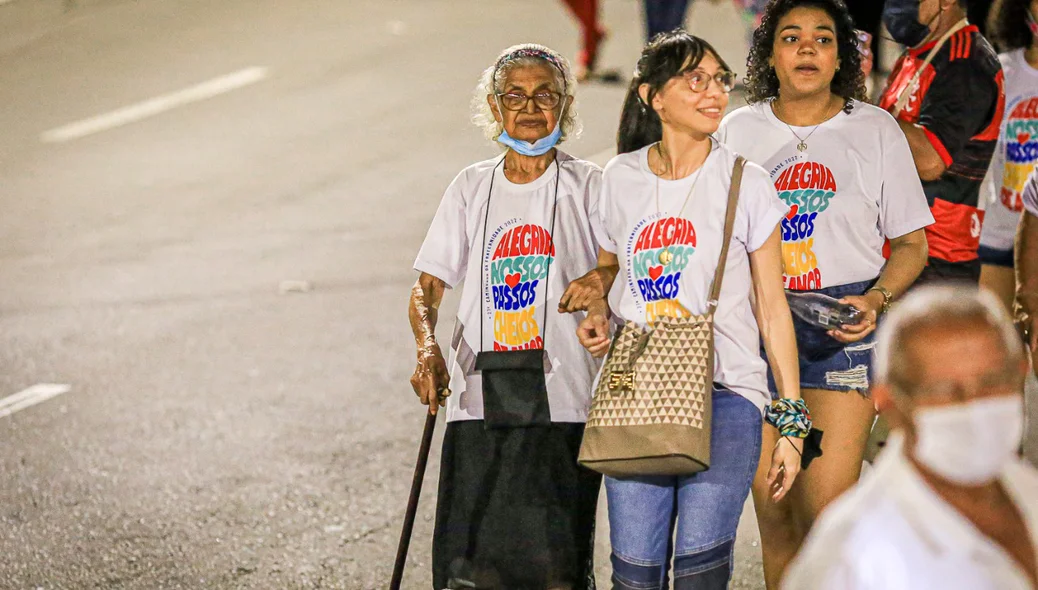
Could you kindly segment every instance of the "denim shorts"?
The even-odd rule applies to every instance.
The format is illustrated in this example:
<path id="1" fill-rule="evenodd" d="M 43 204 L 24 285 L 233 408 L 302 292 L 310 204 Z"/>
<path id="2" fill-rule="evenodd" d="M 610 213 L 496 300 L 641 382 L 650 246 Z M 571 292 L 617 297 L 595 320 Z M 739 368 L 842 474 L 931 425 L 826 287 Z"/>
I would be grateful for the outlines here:
<path id="1" fill-rule="evenodd" d="M 801 389 L 812 389 L 838 391 L 856 391 L 867 397 L 870 384 L 873 350 L 875 346 L 875 330 L 859 342 L 844 344 L 829 336 L 826 329 L 812 325 L 794 315 L 793 322 L 798 347 Z M 821 293 L 837 299 L 848 296 L 864 294 L 876 281 L 872 280 L 802 292 Z M 767 374 L 769 391 L 773 399 L 778 399 L 777 387 L 769 364 Z M 761 354 L 767 360 L 766 354 L 762 345 Z"/>
<path id="2" fill-rule="evenodd" d="M 736 532 L 745 501 L 748 496 L 760 454 L 762 422 L 760 410 L 749 400 L 715 384 L 711 422 L 711 464 L 709 469 L 689 476 L 648 476 L 618 479 L 607 476 L 606 485 L 611 541 L 612 582 L 614 590 L 657 590 L 668 587 L 669 564 L 673 558 L 674 590 L 722 590 L 727 588 L 731 575 Z"/>

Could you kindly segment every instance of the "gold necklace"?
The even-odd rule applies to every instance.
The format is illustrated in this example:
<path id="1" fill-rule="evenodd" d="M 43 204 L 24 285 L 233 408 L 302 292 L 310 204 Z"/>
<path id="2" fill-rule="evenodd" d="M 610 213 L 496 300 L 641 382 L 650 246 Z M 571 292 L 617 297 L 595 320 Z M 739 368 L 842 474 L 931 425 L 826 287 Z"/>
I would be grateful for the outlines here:
<path id="1" fill-rule="evenodd" d="M 697 175 L 684 201 L 677 217 L 681 218 L 685 209 L 702 173 L 707 158 L 705 158 L 697 171 Z M 668 266 L 673 260 L 674 256 L 670 251 L 670 247 L 668 244 L 659 254 L 658 259 L 662 266 Z M 655 192 L 655 196 L 657 215 L 661 214 L 659 202 L 659 181 L 661 174 L 656 174 Z M 662 174 L 664 157 L 662 150 L 662 142 L 656 143 L 657 152 L 660 158 L 661 172 Z M 709 157 L 710 151 L 706 156 Z"/>
<path id="2" fill-rule="evenodd" d="M 829 120 L 829 114 L 831 110 L 832 102 L 831 99 L 822 122 L 814 126 L 814 128 L 810 131 L 806 137 L 802 138 L 796 133 L 790 125 L 781 119 L 778 119 L 784 123 L 790 131 L 799 141 L 796 147 L 799 152 L 804 152 L 808 149 L 807 141 L 819 127 Z M 771 107 L 774 113 L 774 106 Z"/>

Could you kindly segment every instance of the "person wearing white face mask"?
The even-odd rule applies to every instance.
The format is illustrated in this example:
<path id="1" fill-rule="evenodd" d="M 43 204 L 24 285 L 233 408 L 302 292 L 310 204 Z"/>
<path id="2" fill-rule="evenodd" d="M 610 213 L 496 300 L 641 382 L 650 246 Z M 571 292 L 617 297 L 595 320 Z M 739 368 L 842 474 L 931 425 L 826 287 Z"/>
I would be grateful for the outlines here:
<path id="1" fill-rule="evenodd" d="M 1003 305 L 989 292 L 960 284 L 921 288 L 904 299 L 879 330 L 875 367 L 877 374 L 872 396 L 895 429 L 872 474 L 826 510 L 785 578 L 783 588 L 861 590 L 939 589 L 944 590 L 1023 590 L 1038 587 L 1038 472 L 1017 457 L 1023 430 L 1023 381 L 1028 368 L 1022 347 Z"/>

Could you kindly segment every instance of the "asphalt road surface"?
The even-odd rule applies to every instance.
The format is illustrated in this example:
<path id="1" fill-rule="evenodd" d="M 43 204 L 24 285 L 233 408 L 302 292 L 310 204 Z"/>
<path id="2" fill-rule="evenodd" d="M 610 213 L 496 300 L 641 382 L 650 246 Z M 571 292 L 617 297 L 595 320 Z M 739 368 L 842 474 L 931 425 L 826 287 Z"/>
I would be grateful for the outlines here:
<path id="1" fill-rule="evenodd" d="M 560 3 L 549 0 L 219 0 L 0 0 L 0 395 L 0 588 L 385 588 L 388 582 L 424 414 L 407 383 L 415 358 L 405 312 L 413 259 L 443 189 L 463 166 L 497 153 L 468 121 L 469 98 L 479 74 L 504 46 L 534 40 L 575 55 L 577 30 Z M 564 147 L 576 156 L 607 159 L 624 89 L 591 84 L 578 91 L 586 132 Z M 641 43 L 639 4 L 631 0 L 604 1 L 602 14 L 613 32 L 603 62 L 630 73 Z M 697 3 L 690 13 L 690 28 L 707 36 L 733 65 L 744 62 L 743 28 L 730 4 Z M 404 587 L 429 588 L 430 534 L 438 453 L 433 454 Z M 741 523 L 735 588 L 762 588 L 753 509 Z M 597 557 L 604 588 L 609 554 L 603 525 Z M 456 297 L 449 297 L 443 317 L 448 330 Z"/>

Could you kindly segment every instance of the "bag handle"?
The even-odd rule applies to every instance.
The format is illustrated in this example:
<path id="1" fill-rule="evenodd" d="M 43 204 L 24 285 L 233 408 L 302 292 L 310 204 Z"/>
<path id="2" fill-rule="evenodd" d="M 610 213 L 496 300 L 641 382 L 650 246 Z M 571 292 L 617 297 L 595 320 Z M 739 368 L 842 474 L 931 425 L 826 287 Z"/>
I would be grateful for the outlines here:
<path id="1" fill-rule="evenodd" d="M 738 200 L 741 187 L 741 182 L 746 161 L 742 156 L 737 156 L 733 169 L 726 210 L 726 214 L 721 252 L 712 285 L 708 301 L 708 314 L 712 316 L 716 309 L 723 280 L 729 247 L 733 232 Z"/>

